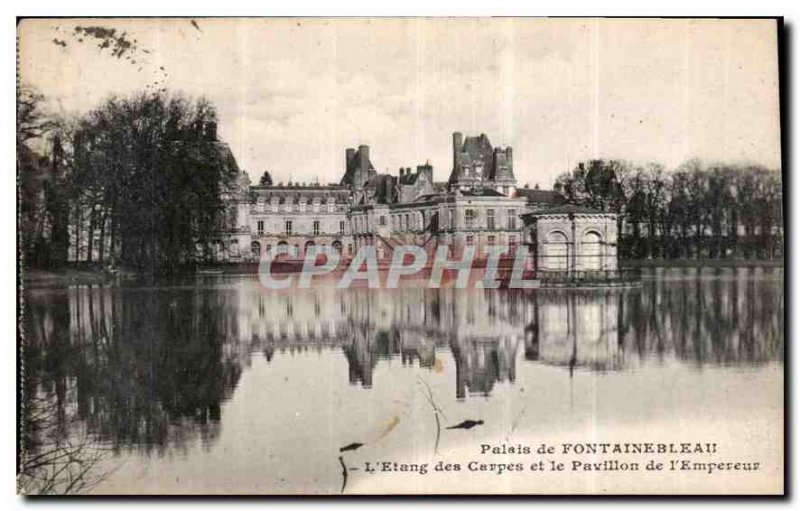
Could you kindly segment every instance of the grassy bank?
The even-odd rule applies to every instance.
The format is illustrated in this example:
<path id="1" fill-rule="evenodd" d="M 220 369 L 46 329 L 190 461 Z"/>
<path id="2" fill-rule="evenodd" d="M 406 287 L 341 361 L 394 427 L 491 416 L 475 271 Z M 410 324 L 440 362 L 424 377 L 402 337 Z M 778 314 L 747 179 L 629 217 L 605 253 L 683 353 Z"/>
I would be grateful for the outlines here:
<path id="1" fill-rule="evenodd" d="M 620 267 L 627 268 L 660 267 L 675 267 L 679 268 L 694 267 L 733 268 L 740 268 L 761 267 L 768 268 L 783 267 L 785 262 L 781 259 L 777 260 L 752 260 L 730 259 L 654 259 L 650 260 L 620 260 Z"/>
<path id="2" fill-rule="evenodd" d="M 65 268 L 51 270 L 35 269 L 25 270 L 23 274 L 23 287 L 45 287 L 71 285 L 82 285 L 111 283 L 123 278 L 131 278 L 137 276 L 136 272 L 128 271 L 120 271 L 113 274 L 99 269 L 86 269 Z"/>

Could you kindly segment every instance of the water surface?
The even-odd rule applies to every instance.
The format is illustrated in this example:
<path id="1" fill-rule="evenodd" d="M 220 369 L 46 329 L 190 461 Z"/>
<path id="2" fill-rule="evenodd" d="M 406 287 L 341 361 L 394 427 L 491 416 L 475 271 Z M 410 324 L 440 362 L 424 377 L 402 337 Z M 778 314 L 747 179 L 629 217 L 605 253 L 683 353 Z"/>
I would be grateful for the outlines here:
<path id="1" fill-rule="evenodd" d="M 265 291 L 250 277 L 199 278 L 160 286 L 79 286 L 26 291 L 26 389 L 29 407 L 43 418 L 27 431 L 33 453 L 67 445 L 91 471 L 68 470 L 53 477 L 53 491 L 62 491 L 76 477 L 85 480 L 83 491 L 98 493 L 340 493 L 343 484 L 342 463 L 350 469 L 345 492 L 504 492 L 698 490 L 694 485 L 769 485 L 783 469 L 783 273 L 781 269 L 698 269 L 648 270 L 641 289 L 578 290 L 328 289 Z M 538 478 L 523 476 L 486 478 L 471 472 L 452 479 L 401 474 L 365 475 L 363 463 L 390 460 L 428 462 L 476 458 L 480 444 L 611 441 L 705 441 L 718 443 L 723 456 L 762 458 L 765 470 L 746 479 L 680 478 L 631 480 L 630 476 Z M 485 422 L 469 431 L 444 429 L 467 419 Z M 339 448 L 355 441 L 364 446 L 341 454 Z"/>

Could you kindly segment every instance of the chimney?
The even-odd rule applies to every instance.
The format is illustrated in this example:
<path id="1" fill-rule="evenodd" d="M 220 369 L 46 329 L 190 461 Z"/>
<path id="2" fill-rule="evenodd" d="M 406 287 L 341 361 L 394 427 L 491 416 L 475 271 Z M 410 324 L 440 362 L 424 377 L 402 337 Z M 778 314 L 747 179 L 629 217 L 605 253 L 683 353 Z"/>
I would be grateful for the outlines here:
<path id="1" fill-rule="evenodd" d="M 350 166 L 351 162 L 353 159 L 355 155 L 355 149 L 353 148 L 347 148 L 346 151 L 346 159 L 345 172 Z"/>
<path id="2" fill-rule="evenodd" d="M 360 145 L 358 149 L 359 157 L 359 166 L 364 173 L 365 177 L 369 167 L 369 146 L 365 145 Z"/>
<path id="3" fill-rule="evenodd" d="M 461 151 L 463 147 L 463 134 L 459 132 L 454 132 L 452 136 L 453 138 L 453 168 L 456 169 L 458 165 L 458 155 Z"/>

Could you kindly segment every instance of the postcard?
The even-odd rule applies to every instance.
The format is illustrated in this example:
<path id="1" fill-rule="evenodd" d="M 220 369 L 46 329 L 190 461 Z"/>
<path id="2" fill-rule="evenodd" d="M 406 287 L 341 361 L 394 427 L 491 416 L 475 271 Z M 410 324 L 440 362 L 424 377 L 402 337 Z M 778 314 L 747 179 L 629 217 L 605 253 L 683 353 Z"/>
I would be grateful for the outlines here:
<path id="1" fill-rule="evenodd" d="M 72 18 L 18 18 L 17 159 L 20 375 L 18 492 L 29 495 L 779 495 L 785 492 L 784 210 L 779 61 L 781 18 Z"/>

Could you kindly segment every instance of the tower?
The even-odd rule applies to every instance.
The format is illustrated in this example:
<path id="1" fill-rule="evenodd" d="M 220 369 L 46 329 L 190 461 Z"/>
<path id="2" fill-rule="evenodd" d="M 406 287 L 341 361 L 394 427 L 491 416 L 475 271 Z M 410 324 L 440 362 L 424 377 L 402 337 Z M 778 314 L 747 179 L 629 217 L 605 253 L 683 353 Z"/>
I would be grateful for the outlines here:
<path id="1" fill-rule="evenodd" d="M 453 167 L 449 181 L 451 188 L 462 190 L 477 188 L 490 188 L 509 196 L 513 194 L 516 186 L 516 180 L 513 173 L 512 147 L 500 148 L 493 148 L 486 134 L 464 137 L 462 133 L 456 131 L 453 135 Z"/>
<path id="2" fill-rule="evenodd" d="M 376 171 L 370 160 L 370 150 L 368 145 L 360 145 L 357 151 L 352 148 L 347 148 L 346 151 L 345 173 L 339 184 L 351 186 L 355 189 L 362 189 L 366 183 L 377 175 Z"/>

